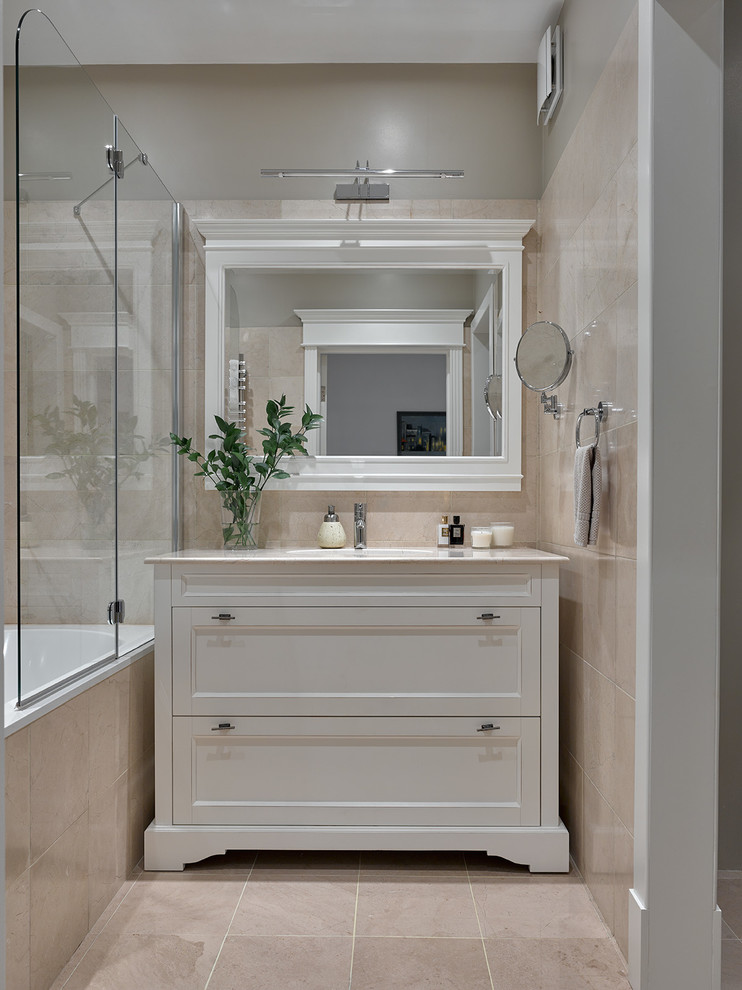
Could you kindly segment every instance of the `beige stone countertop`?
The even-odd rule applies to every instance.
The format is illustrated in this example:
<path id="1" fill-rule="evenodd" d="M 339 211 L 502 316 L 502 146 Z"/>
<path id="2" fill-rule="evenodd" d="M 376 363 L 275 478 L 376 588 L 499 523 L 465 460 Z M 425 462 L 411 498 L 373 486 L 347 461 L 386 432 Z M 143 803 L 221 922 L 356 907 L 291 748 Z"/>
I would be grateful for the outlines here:
<path id="1" fill-rule="evenodd" d="M 229 564 L 297 563 L 301 562 L 335 564 L 382 562 L 386 564 L 412 563 L 451 564 L 462 563 L 487 565 L 512 563 L 531 564 L 561 562 L 569 561 L 568 557 L 528 547 L 498 548 L 475 550 L 470 547 L 443 549 L 423 547 L 372 547 L 362 550 L 356 550 L 349 546 L 341 549 L 299 548 L 260 549 L 249 551 L 196 549 L 179 551 L 145 559 L 148 564 L 208 564 L 218 562 Z"/>

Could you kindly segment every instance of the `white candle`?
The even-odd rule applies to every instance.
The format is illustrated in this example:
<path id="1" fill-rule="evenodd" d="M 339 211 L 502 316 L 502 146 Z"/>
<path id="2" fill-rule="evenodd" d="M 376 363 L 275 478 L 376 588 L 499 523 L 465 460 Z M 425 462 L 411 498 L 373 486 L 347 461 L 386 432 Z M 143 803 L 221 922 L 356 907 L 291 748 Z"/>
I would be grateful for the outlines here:
<path id="1" fill-rule="evenodd" d="M 491 529 L 494 545 L 501 547 L 511 546 L 514 539 L 514 525 L 510 523 L 504 523 L 498 522 L 491 525 Z"/>
<path id="2" fill-rule="evenodd" d="M 478 549 L 489 548 L 491 543 L 492 535 L 492 530 L 488 527 L 472 527 L 471 532 L 471 543 L 472 547 Z"/>

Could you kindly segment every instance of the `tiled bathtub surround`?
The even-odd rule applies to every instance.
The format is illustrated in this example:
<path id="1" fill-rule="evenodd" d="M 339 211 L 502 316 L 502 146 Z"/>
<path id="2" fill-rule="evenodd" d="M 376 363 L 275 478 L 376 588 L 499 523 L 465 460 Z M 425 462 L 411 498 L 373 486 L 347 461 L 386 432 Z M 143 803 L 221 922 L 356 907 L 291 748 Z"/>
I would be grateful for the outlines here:
<path id="1" fill-rule="evenodd" d="M 560 323 L 569 335 L 576 356 L 567 382 L 557 391 L 566 413 L 558 422 L 543 415 L 540 425 L 539 518 L 540 546 L 571 557 L 561 569 L 560 643 L 561 711 L 561 788 L 564 819 L 571 833 L 573 855 L 622 951 L 627 954 L 627 906 L 633 866 L 633 800 L 635 653 L 637 265 L 636 257 L 637 181 L 637 16 L 634 10 L 541 200 L 539 232 L 541 239 L 538 286 L 538 317 Z M 580 550 L 573 544 L 573 473 L 576 415 L 601 401 L 609 406 L 600 441 L 604 470 L 600 533 L 597 547 Z M 591 434 L 591 419 L 582 422 L 585 442 Z"/>
<path id="2" fill-rule="evenodd" d="M 153 690 L 153 653 L 146 656 L 6 738 L 6 850 L 7 986 L 16 990 L 46 990 L 110 902 L 143 854 L 143 832 L 154 812 Z"/>
<path id="3" fill-rule="evenodd" d="M 265 496 L 261 517 L 261 544 L 312 546 L 328 502 L 334 503 L 348 532 L 355 500 L 368 503 L 369 536 L 376 545 L 435 545 L 436 527 L 442 514 L 460 514 L 467 525 L 488 524 L 495 518 L 514 522 L 516 543 L 533 543 L 537 540 L 538 396 L 523 389 L 523 480 L 521 493 L 423 493 L 333 492 L 281 492 L 269 489 Z M 186 221 L 184 270 L 186 278 L 182 362 L 182 433 L 193 438 L 196 448 L 203 450 L 204 426 L 204 265 L 202 237 L 189 224 L 190 218 L 322 218 L 326 217 L 411 218 L 523 219 L 537 217 L 537 200 L 493 200 L 393 201 L 388 204 L 348 206 L 322 201 L 283 201 L 197 201 L 185 203 Z M 214 492 L 205 492 L 202 479 L 194 479 L 191 465 L 183 464 L 183 546 L 195 549 L 220 546 L 220 521 L 218 499 Z M 526 323 L 535 319 L 538 238 L 534 230 L 525 237 L 523 311 Z M 293 370 L 291 376 L 274 375 L 274 385 L 288 390 L 297 383 Z"/>

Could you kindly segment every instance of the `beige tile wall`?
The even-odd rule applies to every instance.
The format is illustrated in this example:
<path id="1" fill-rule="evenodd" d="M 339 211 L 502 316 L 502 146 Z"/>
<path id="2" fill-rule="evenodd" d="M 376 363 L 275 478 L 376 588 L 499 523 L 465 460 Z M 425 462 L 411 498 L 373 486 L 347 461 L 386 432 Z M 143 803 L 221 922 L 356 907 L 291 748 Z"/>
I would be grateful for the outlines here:
<path id="1" fill-rule="evenodd" d="M 307 493 L 266 491 L 261 518 L 261 544 L 313 546 L 328 502 L 334 503 L 347 532 L 352 524 L 353 502 L 367 502 L 369 537 L 378 545 L 410 544 L 435 546 L 437 524 L 442 514 L 460 514 L 468 527 L 498 519 L 514 521 L 518 543 L 535 543 L 537 539 L 538 397 L 523 390 L 523 484 L 521 493 L 432 493 L 324 492 Z M 186 280 L 184 313 L 182 433 L 193 438 L 197 449 L 203 450 L 204 426 L 204 264 L 202 238 L 188 223 L 190 218 L 221 217 L 270 218 L 341 217 L 460 218 L 483 219 L 537 217 L 538 203 L 533 200 L 493 200 L 393 201 L 388 204 L 349 206 L 322 201 L 194 201 L 185 204 L 186 226 L 184 271 Z M 202 479 L 194 479 L 190 465 L 183 463 L 183 545 L 189 547 L 218 547 L 221 540 L 219 506 L 217 493 L 204 491 Z M 524 268 L 524 321 L 535 319 L 538 240 L 535 229 L 525 239 Z M 267 399 L 262 379 L 253 398 L 256 408 Z M 243 342 L 266 347 L 258 328 Z M 291 377 L 280 380 L 281 387 L 295 384 Z"/>
<path id="2" fill-rule="evenodd" d="M 543 416 L 540 425 L 539 525 L 541 546 L 570 556 L 562 571 L 560 614 L 562 815 L 571 833 L 571 850 L 624 954 L 627 950 L 627 905 L 633 865 L 633 801 L 636 538 L 637 203 L 637 18 L 635 9 L 601 77 L 540 203 L 538 314 L 565 327 L 576 355 L 569 378 L 557 392 L 566 412 L 559 422 Z M 603 499 L 598 546 L 580 550 L 573 542 L 573 474 L 576 416 L 583 408 L 596 406 L 602 400 L 610 409 L 601 431 L 600 447 L 603 464 Z M 592 434 L 590 421 L 583 421 L 585 440 Z"/>
<path id="3" fill-rule="evenodd" d="M 260 374 L 248 373 L 246 397 L 246 420 L 253 426 L 246 434 L 246 440 L 251 448 L 259 450 L 262 438 L 256 432 L 265 422 L 265 408 L 268 400 L 285 394 L 288 402 L 298 411 L 293 421 L 295 425 L 304 407 L 304 355 L 301 343 L 303 330 L 299 327 L 283 327 L 244 327 L 238 331 L 240 352 L 244 354 L 247 368 L 260 370 Z"/>
<path id="4" fill-rule="evenodd" d="M 150 654 L 6 738 L 6 838 L 7 986 L 16 990 L 46 990 L 143 855 L 143 831 L 154 815 L 153 653 Z"/>

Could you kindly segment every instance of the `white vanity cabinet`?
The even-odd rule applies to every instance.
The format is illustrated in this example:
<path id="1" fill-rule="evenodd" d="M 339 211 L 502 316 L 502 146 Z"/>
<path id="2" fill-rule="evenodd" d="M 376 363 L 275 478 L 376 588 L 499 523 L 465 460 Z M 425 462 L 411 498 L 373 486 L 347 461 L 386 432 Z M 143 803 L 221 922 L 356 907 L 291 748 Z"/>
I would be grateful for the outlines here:
<path id="1" fill-rule="evenodd" d="M 447 552 L 379 558 L 326 551 L 299 557 L 286 550 L 251 553 L 183 552 L 154 560 L 156 572 L 156 817 L 145 833 L 145 868 L 156 870 L 182 869 L 184 864 L 233 848 L 478 849 L 529 865 L 532 870 L 568 870 L 568 835 L 558 816 L 558 557 L 526 549 L 495 553 Z"/>

